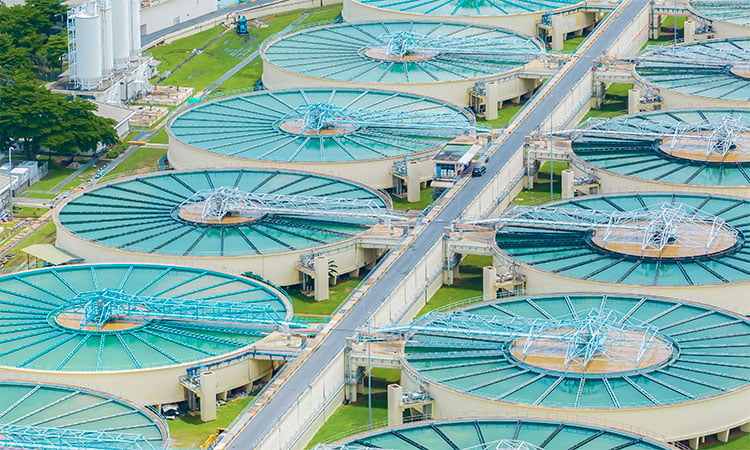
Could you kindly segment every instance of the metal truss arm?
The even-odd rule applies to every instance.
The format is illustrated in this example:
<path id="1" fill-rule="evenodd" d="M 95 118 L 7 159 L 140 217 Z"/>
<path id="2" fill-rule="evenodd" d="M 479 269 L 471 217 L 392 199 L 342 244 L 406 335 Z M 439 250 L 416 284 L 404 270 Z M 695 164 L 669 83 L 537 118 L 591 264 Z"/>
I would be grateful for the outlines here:
<path id="1" fill-rule="evenodd" d="M 84 450 L 108 450 L 112 449 L 135 450 L 157 450 L 155 446 L 143 436 L 139 434 L 121 433 L 43 427 L 0 424 L 0 447 L 17 449 Z"/>

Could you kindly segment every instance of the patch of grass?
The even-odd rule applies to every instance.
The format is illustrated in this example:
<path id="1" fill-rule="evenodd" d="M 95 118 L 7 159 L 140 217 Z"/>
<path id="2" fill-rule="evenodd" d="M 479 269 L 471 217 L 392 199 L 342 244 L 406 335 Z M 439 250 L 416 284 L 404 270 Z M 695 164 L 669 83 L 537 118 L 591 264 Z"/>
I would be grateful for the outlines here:
<path id="1" fill-rule="evenodd" d="M 537 206 L 552 201 L 561 199 L 561 172 L 569 167 L 567 163 L 557 162 L 553 163 L 553 195 L 550 199 L 549 162 L 545 162 L 540 168 L 537 182 L 532 190 L 522 190 L 514 200 L 515 204 L 523 206 Z"/>
<path id="2" fill-rule="evenodd" d="M 477 118 L 476 122 L 478 126 L 482 127 L 487 127 L 495 129 L 502 128 L 506 127 L 508 124 L 523 106 L 523 103 L 518 105 L 510 105 L 498 110 L 498 118 L 491 120 L 486 120 L 482 118 Z"/>
<path id="3" fill-rule="evenodd" d="M 171 43 L 154 47 L 147 51 L 151 52 L 156 60 L 161 61 L 158 70 L 162 73 L 172 70 L 178 64 L 188 57 L 193 49 L 200 48 L 225 29 L 219 25 L 177 40 Z"/>
<path id="4" fill-rule="evenodd" d="M 331 315 L 359 284 L 363 278 L 351 278 L 347 280 L 340 282 L 335 286 L 330 287 L 329 299 L 324 301 L 315 301 L 314 297 L 308 297 L 302 294 L 299 288 L 294 288 L 286 289 L 292 299 L 294 313 L 302 315 Z"/>
<path id="5" fill-rule="evenodd" d="M 42 192 L 25 192 L 22 197 L 29 198 L 49 199 L 53 199 L 56 198 L 58 194 L 54 193 Z"/>
<path id="6" fill-rule="evenodd" d="M 50 161 L 48 167 L 48 174 L 38 182 L 33 185 L 33 189 L 39 191 L 49 191 L 70 175 L 76 171 L 76 169 L 70 169 L 59 166 Z"/>
<path id="7" fill-rule="evenodd" d="M 664 20 L 661 25 L 662 28 L 673 28 L 675 23 L 675 16 L 667 16 Z M 677 16 L 677 29 L 684 29 L 684 24 L 687 18 L 683 16 Z"/>
<path id="8" fill-rule="evenodd" d="M 358 431 L 367 426 L 369 421 L 367 386 L 369 381 L 365 378 L 365 393 L 358 395 L 356 402 L 339 407 L 314 436 L 306 448 L 309 449 L 320 443 L 329 441 L 333 438 Z M 400 371 L 396 369 L 388 369 L 372 368 L 372 424 L 382 423 L 387 420 L 387 385 L 400 382 Z"/>
<path id="9" fill-rule="evenodd" d="M 701 449 L 707 449 L 730 450 L 745 450 L 750 449 L 750 434 L 743 434 L 742 436 L 734 437 L 728 442 L 725 443 L 719 442 L 712 443 L 704 445 L 701 445 Z"/>
<path id="10" fill-rule="evenodd" d="M 205 423 L 200 421 L 200 416 L 185 416 L 172 420 L 167 421 L 170 433 L 171 441 L 171 447 L 182 448 L 199 448 L 213 432 L 214 434 L 217 428 L 226 428 L 238 414 L 254 400 L 255 396 L 247 396 L 249 397 L 231 400 L 217 409 L 217 420 Z"/>
<path id="11" fill-rule="evenodd" d="M 40 207 L 20 206 L 14 205 L 13 212 L 14 218 L 20 219 L 35 218 L 39 217 L 48 211 L 48 208 Z"/>
<path id="12" fill-rule="evenodd" d="M 563 42 L 563 48 L 560 53 L 574 53 L 577 49 L 583 42 L 586 38 L 586 36 L 577 36 L 572 38 L 568 39 Z"/>
<path id="13" fill-rule="evenodd" d="M 239 89 L 252 88 L 261 78 L 263 68 L 262 65 L 262 60 L 259 58 L 255 58 L 241 70 L 221 84 L 214 92 L 229 91 Z"/>
<path id="14" fill-rule="evenodd" d="M 484 267 L 492 264 L 492 256 L 468 255 L 462 262 L 459 269 L 460 277 L 456 280 L 452 286 L 442 286 L 430 299 L 417 315 L 420 316 L 437 308 L 466 299 L 474 297 L 481 296 L 483 292 L 482 271 Z"/>
<path id="15" fill-rule="evenodd" d="M 150 143 L 161 144 L 168 144 L 168 136 L 165 128 L 163 127 L 147 141 Z"/>
<path id="16" fill-rule="evenodd" d="M 430 205 L 433 189 L 431 186 L 426 189 L 422 189 L 420 192 L 420 200 L 416 202 L 408 203 L 405 198 L 401 198 L 393 196 L 391 197 L 394 210 L 423 210 Z"/>
<path id="17" fill-rule="evenodd" d="M 342 8 L 342 4 L 316 9 L 309 16 L 300 23 L 300 25 L 304 25 L 309 24 L 326 21 L 331 21 L 335 19 L 341 15 Z"/>
<path id="18" fill-rule="evenodd" d="M 633 88 L 633 84 L 614 83 L 605 90 L 605 99 L 599 110 L 590 110 L 581 121 L 585 121 L 591 118 L 609 118 L 627 114 L 628 105 L 628 91 Z"/>
<path id="19" fill-rule="evenodd" d="M 158 170 L 158 161 L 166 154 L 167 150 L 162 148 L 157 149 L 146 147 L 142 147 L 133 151 L 126 159 L 121 162 L 110 172 L 101 179 L 100 182 L 108 181 L 116 178 L 126 173 L 130 174 L 136 172 L 141 173 L 150 172 L 154 172 Z"/>
<path id="20" fill-rule="evenodd" d="M 674 41 L 673 37 L 667 36 L 662 36 L 658 39 L 654 40 L 651 39 L 647 41 L 641 49 L 644 49 L 649 46 L 658 46 L 671 45 Z"/>
<path id="21" fill-rule="evenodd" d="M 15 248 L 16 255 L 7 262 L 3 267 L 15 267 L 26 263 L 27 258 L 26 254 L 20 251 L 24 248 L 36 244 L 54 243 L 56 235 L 56 227 L 54 222 L 50 220 L 35 231 L 30 234 L 20 242 L 18 244 Z"/>

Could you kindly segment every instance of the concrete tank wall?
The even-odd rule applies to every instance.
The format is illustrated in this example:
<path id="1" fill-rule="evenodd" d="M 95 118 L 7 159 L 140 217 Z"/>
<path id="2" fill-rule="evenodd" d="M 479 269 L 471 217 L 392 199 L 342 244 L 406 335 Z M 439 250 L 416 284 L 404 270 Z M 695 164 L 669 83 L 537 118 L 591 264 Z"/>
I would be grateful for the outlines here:
<path id="1" fill-rule="evenodd" d="M 720 108 L 745 108 L 750 107 L 750 102 L 746 102 L 734 100 L 725 100 L 692 95 L 665 88 L 657 84 L 652 83 L 643 78 L 636 72 L 634 75 L 636 81 L 635 86 L 642 92 L 646 91 L 646 86 L 650 86 L 657 89 L 662 99 L 662 110 L 676 109 L 705 108 L 713 107 Z"/>

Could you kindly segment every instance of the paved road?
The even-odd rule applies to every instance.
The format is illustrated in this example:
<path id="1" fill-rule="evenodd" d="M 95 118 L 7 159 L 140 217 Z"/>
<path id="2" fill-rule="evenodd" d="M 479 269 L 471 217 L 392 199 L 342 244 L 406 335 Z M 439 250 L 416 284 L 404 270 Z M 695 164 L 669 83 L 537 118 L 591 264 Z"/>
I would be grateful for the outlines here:
<path id="1" fill-rule="evenodd" d="M 320 344 L 314 352 L 279 389 L 272 398 L 234 439 L 228 443 L 227 449 L 244 450 L 256 448 L 264 436 L 282 416 L 308 386 L 310 381 L 344 348 L 347 338 L 367 321 L 369 315 L 414 266 L 419 259 L 443 236 L 445 227 L 461 215 L 465 207 L 482 191 L 489 181 L 489 176 L 470 179 L 442 210 L 420 233 L 409 248 L 394 262 L 389 270 L 366 293 Z M 648 0 L 631 0 L 622 12 L 576 62 L 560 80 L 494 152 L 487 164 L 488 174 L 497 173 L 513 154 L 520 149 L 526 137 L 541 125 L 562 97 L 592 68 L 595 60 L 608 49 L 631 19 L 648 4 Z"/>

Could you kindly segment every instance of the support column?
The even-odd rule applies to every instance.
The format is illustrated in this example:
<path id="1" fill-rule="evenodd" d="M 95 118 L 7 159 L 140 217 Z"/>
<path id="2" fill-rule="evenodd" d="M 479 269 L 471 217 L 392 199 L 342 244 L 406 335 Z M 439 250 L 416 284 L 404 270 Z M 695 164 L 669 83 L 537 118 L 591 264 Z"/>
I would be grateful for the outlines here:
<path id="1" fill-rule="evenodd" d="M 573 170 L 567 169 L 561 172 L 562 179 L 562 183 L 561 192 L 562 199 L 568 199 L 574 197 L 574 174 Z"/>
<path id="2" fill-rule="evenodd" d="M 691 449 L 696 450 L 699 448 L 699 439 L 700 438 L 696 437 L 688 440 L 688 444 Z"/>
<path id="3" fill-rule="evenodd" d="M 329 277 L 328 270 L 329 258 L 325 256 L 319 255 L 314 258 L 314 299 L 317 301 L 323 301 L 329 299 Z"/>
<path id="4" fill-rule="evenodd" d="M 565 32 L 561 31 L 563 27 L 562 21 L 563 17 L 559 15 L 552 15 L 551 19 L 552 29 L 552 34 L 551 49 L 555 51 L 559 51 L 563 50 Z"/>
<path id="5" fill-rule="evenodd" d="M 716 434 L 717 440 L 724 443 L 728 442 L 729 438 L 730 431 L 731 430 L 727 429 Z"/>
<path id="6" fill-rule="evenodd" d="M 407 202 L 411 203 L 420 201 L 421 192 L 420 191 L 420 177 L 419 164 L 415 161 L 410 161 L 407 165 L 407 184 L 406 188 L 407 192 Z"/>
<path id="7" fill-rule="evenodd" d="M 217 386 L 216 374 L 212 371 L 207 371 L 200 374 L 200 417 L 202 422 L 207 422 L 216 420 L 217 416 L 216 400 Z"/>
<path id="8" fill-rule="evenodd" d="M 694 21 L 686 20 L 684 24 L 684 42 L 686 43 L 695 41 L 695 31 L 696 25 Z"/>
<path id="9" fill-rule="evenodd" d="M 641 94 L 640 90 L 636 89 L 630 89 L 628 92 L 628 114 L 636 114 L 640 112 L 640 102 Z"/>
<path id="10" fill-rule="evenodd" d="M 750 433 L 750 422 L 749 422 L 740 426 L 740 430 L 743 432 L 748 433 Z"/>
<path id="11" fill-rule="evenodd" d="M 398 384 L 389 384 L 387 390 L 387 400 L 388 422 L 388 427 L 403 425 L 403 414 L 400 406 L 403 393 L 403 387 Z"/>
<path id="12" fill-rule="evenodd" d="M 483 268 L 483 301 L 495 300 L 497 297 L 497 290 L 496 285 L 497 275 L 497 271 L 496 267 L 492 266 L 488 266 Z"/>

